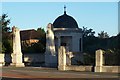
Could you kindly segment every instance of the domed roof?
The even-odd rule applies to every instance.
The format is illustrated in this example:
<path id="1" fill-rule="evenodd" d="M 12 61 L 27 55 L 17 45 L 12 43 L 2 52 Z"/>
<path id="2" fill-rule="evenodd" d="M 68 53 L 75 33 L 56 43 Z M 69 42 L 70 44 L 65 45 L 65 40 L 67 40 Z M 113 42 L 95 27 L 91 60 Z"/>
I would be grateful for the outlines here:
<path id="1" fill-rule="evenodd" d="M 75 19 L 72 17 L 66 14 L 66 11 L 64 11 L 64 14 L 58 17 L 53 23 L 54 28 L 78 28 L 78 25 Z"/>

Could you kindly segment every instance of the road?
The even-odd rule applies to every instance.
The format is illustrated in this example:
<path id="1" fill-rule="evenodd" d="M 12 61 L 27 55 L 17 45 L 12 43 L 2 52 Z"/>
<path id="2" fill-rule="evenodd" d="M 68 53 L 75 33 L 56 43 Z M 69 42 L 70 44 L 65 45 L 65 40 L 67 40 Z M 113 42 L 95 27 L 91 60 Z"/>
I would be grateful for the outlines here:
<path id="1" fill-rule="evenodd" d="M 88 72 L 84 72 L 68 71 L 59 71 L 55 68 L 49 68 L 33 67 L 26 67 L 22 68 L 10 67 L 3 67 L 2 70 L 2 76 L 3 78 L 1 79 L 5 80 L 9 80 L 7 79 L 12 80 L 47 80 L 45 79 L 50 80 L 64 80 L 68 79 L 73 80 L 107 80 L 105 79 L 109 78 L 109 80 L 116 80 L 120 80 L 120 79 L 118 79 L 119 75 L 116 73 L 102 73 Z"/>

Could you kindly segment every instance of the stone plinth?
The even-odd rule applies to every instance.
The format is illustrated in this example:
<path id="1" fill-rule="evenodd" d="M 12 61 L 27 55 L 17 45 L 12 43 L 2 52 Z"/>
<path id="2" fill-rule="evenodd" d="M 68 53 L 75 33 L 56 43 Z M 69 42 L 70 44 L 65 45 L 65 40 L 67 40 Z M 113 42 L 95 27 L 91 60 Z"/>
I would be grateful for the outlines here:
<path id="1" fill-rule="evenodd" d="M 13 27 L 12 29 L 13 35 L 13 53 L 11 54 L 12 60 L 11 66 L 12 65 L 13 66 L 20 67 L 24 67 L 24 63 L 22 61 L 22 54 L 21 49 L 20 36 L 20 32 L 18 28 L 17 27 Z"/>
<path id="2" fill-rule="evenodd" d="M 45 66 L 48 67 L 57 67 L 57 57 L 55 56 L 49 55 L 45 55 Z"/>
<path id="3" fill-rule="evenodd" d="M 16 54 L 13 53 L 11 54 L 12 60 L 11 66 L 20 67 L 24 67 L 25 66 L 23 62 L 22 61 L 22 53 Z"/>

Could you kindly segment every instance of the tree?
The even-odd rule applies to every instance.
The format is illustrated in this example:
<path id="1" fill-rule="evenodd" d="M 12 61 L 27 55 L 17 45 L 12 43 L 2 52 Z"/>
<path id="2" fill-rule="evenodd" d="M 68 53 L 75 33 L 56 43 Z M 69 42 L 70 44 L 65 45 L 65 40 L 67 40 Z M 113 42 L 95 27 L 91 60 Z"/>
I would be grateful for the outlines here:
<path id="1" fill-rule="evenodd" d="M 45 32 L 44 28 L 38 28 L 37 31 L 39 38 L 41 38 L 45 37 Z"/>
<path id="2" fill-rule="evenodd" d="M 1 19 L 2 25 L 2 32 L 9 32 L 10 31 L 10 27 L 7 26 L 10 24 L 10 19 L 7 19 L 8 15 L 7 17 L 7 14 L 3 14 Z"/>
<path id="3" fill-rule="evenodd" d="M 43 27 L 42 29 L 41 27 L 37 29 L 37 31 L 43 33 L 44 35 L 45 31 Z"/>
<path id="4" fill-rule="evenodd" d="M 88 28 L 83 26 L 82 32 L 83 34 L 83 52 L 87 54 L 85 56 L 84 54 L 85 62 L 84 64 L 89 64 L 93 65 L 94 63 L 94 56 L 96 55 L 93 54 L 95 49 L 94 44 L 96 41 L 96 39 L 94 35 L 95 34 L 95 30 L 94 32 L 93 29 L 90 28 L 89 30 Z M 92 45 L 92 46 L 91 47 L 91 45 Z"/>
<path id="5" fill-rule="evenodd" d="M 92 29 L 88 29 L 84 27 L 83 28 L 82 32 L 83 30 L 83 52 L 87 54 L 83 57 L 85 57 L 85 61 L 86 63 L 84 64 L 92 64 L 92 65 L 96 63 L 94 63 L 95 61 L 95 51 L 99 49 L 101 49 L 105 51 L 105 53 L 112 53 L 110 52 L 111 50 L 114 56 L 115 54 L 115 57 L 112 57 L 115 59 L 116 63 L 115 64 L 117 63 L 118 65 L 117 61 L 120 59 L 117 57 L 120 57 L 120 42 L 119 44 L 120 38 L 120 33 L 116 36 L 108 37 L 110 36 L 106 33 L 108 32 L 101 31 L 101 33 L 98 33 L 98 37 L 93 36 L 93 34 L 89 32 L 93 32 L 93 30 Z M 120 66 L 120 63 L 119 64 Z"/>
<path id="6" fill-rule="evenodd" d="M 82 33 L 83 33 L 83 37 L 92 36 L 94 36 L 95 32 L 96 31 L 92 31 L 94 30 L 90 28 L 91 29 L 86 29 L 88 28 L 83 26 Z"/>
<path id="7" fill-rule="evenodd" d="M 118 39 L 118 48 L 120 52 L 120 45 L 119 40 L 120 42 L 120 33 L 116 36 L 118 37 L 117 41 Z"/>
<path id="8" fill-rule="evenodd" d="M 38 28 L 37 31 L 38 35 L 39 33 L 38 37 L 39 35 L 38 39 L 39 37 L 39 42 L 37 43 L 32 46 L 34 48 L 34 52 L 40 53 L 44 53 L 45 52 L 46 44 L 46 34 L 44 28 Z"/>
<path id="9" fill-rule="evenodd" d="M 91 29 L 86 29 L 88 28 L 83 26 L 82 32 L 83 34 L 83 51 L 87 51 L 88 50 L 88 46 L 94 44 L 94 43 L 96 40 L 95 35 L 94 37 L 95 31 L 92 30 L 94 29 L 89 28 Z"/>
<path id="10" fill-rule="evenodd" d="M 109 34 L 108 36 L 107 32 L 101 31 L 102 32 L 98 33 L 98 37 L 101 38 L 109 38 Z"/>
<path id="11" fill-rule="evenodd" d="M 12 36 L 10 31 L 10 27 L 7 26 L 10 24 L 10 18 L 9 20 L 7 14 L 3 14 L 1 20 L 0 18 L 1 26 L 0 26 L 2 30 L 2 42 L 1 40 L 2 44 L 1 42 L 2 46 L 2 52 L 5 53 L 11 53 L 12 51 L 12 37 L 10 36 Z"/>

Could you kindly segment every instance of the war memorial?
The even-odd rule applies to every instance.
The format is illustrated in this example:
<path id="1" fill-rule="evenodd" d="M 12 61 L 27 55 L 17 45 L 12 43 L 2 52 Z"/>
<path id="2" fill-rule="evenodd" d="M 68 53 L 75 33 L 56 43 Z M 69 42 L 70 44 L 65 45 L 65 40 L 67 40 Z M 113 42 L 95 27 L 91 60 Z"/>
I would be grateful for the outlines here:
<path id="1" fill-rule="evenodd" d="M 56 72 L 59 71 L 65 72 L 66 77 L 68 77 L 66 70 L 67 71 L 77 71 L 79 75 L 80 74 L 82 74 L 79 72 L 89 72 L 85 75 L 91 75 L 92 77 L 96 77 L 90 73 L 92 72 L 99 73 L 101 73 L 100 72 L 105 74 L 108 73 L 120 73 L 120 66 L 109 66 L 103 65 L 104 63 L 104 51 L 100 49 L 99 49 L 94 53 L 96 53 L 95 60 L 95 65 L 75 65 L 78 64 L 74 61 L 77 60 L 78 60 L 82 63 L 84 63 L 83 52 L 83 36 L 81 28 L 79 28 L 79 27 L 76 20 L 72 17 L 68 15 L 66 11 L 66 7 L 64 7 L 64 11 L 63 15 L 59 16 L 53 23 L 48 23 L 47 27 L 46 36 L 46 50 L 43 56 L 38 54 L 36 60 L 39 61 L 44 61 L 44 66 L 41 70 L 41 66 L 36 68 L 40 71 L 44 70 L 44 69 L 49 71 L 48 73 L 44 74 L 45 75 L 52 72 L 52 68 L 56 70 L 54 70 L 57 74 L 56 74 L 57 78 L 61 77 L 57 75 L 61 72 Z M 10 65 L 8 67 L 14 70 L 18 69 L 16 68 L 22 69 L 25 71 L 24 69 L 29 70 L 31 70 L 25 66 L 24 62 L 28 60 L 29 56 L 25 55 L 23 55 L 21 49 L 20 32 L 19 28 L 14 26 L 12 29 L 13 39 L 13 52 L 9 57 L 10 58 L 11 58 L 11 61 Z M 3 67 L 3 71 L 4 69 L 4 67 L 7 60 L 5 62 L 5 57 L 8 57 L 8 56 L 9 55 L 0 54 L 0 66 Z M 117 78 L 117 76 L 116 75 L 111 78 Z M 74 78 L 73 76 L 71 72 L 70 76 Z M 34 65 L 31 69 L 35 69 Z M 51 72 L 50 71 L 46 68 L 50 68 Z M 100 79 L 100 77 L 102 75 L 98 75 Z M 6 71 L 7 69 L 7 67 L 5 67 Z M 50 76 L 56 76 L 54 75 L 50 74 L 52 75 Z M 38 77 L 38 74 L 35 75 Z M 8 61 L 9 62 L 10 59 L 9 58 Z M 52 77 L 52 78 L 56 78 L 56 77 Z M 110 77 L 109 75 L 108 79 Z M 41 74 L 43 77 L 42 73 Z M 30 58 L 32 58 L 31 56 Z M 76 77 L 78 77 L 77 75 Z M 34 57 L 34 54 L 33 55 Z M 32 74 L 32 71 L 31 72 Z"/>

